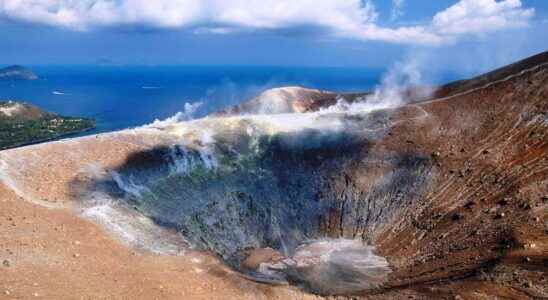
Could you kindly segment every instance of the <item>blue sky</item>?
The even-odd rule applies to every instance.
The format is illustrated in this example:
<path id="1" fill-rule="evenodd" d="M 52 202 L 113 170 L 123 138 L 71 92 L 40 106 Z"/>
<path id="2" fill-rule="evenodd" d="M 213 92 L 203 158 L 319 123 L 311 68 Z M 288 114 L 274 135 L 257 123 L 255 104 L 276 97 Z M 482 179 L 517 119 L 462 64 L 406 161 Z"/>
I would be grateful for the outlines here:
<path id="1" fill-rule="evenodd" d="M 418 56 L 434 68 L 451 69 L 467 73 L 488 69 L 548 49 L 548 0 L 438 0 L 434 1 L 412 0 L 157 0 L 0 0 L 0 64 L 46 65 L 51 64 L 94 64 L 98 63 L 148 65 L 171 64 L 218 65 L 338 66 L 383 68 L 407 57 Z"/>

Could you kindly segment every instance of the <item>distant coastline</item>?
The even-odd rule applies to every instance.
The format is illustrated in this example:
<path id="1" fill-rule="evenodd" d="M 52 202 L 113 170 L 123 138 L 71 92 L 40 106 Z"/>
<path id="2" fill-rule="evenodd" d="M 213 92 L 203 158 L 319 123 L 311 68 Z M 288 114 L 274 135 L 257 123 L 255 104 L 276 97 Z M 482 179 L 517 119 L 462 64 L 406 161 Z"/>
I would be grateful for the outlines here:
<path id="1" fill-rule="evenodd" d="M 0 80 L 0 99 L 23 99 L 42 108 L 46 108 L 63 115 L 86 116 L 100 119 L 95 130 L 99 133 L 127 129 L 151 123 L 156 119 L 166 119 L 183 110 L 185 103 L 203 102 L 204 104 L 192 117 L 201 117 L 254 97 L 271 88 L 286 86 L 304 86 L 316 89 L 340 92 L 360 92 L 370 90 L 380 82 L 382 70 L 373 69 L 339 68 L 244 67 L 232 66 L 164 66 L 152 67 L 130 66 L 115 66 L 57 65 L 45 66 L 37 65 L 30 67 L 40 76 L 40 80 Z M 153 90 L 149 87 L 160 87 Z M 54 91 L 65 93 L 60 95 Z"/>
<path id="2" fill-rule="evenodd" d="M 40 78 L 32 71 L 31 70 L 21 66 L 15 65 L 14 65 L 6 67 L 0 69 L 0 80 L 36 80 Z"/>
<path id="3" fill-rule="evenodd" d="M 28 146 L 35 145 L 48 142 L 56 141 L 68 138 L 78 137 L 80 134 L 94 130 L 97 127 L 92 127 L 84 129 L 77 131 L 64 133 L 54 137 L 38 140 L 17 144 L 12 145 L 7 147 L 0 147 L 0 151 L 6 150 L 23 147 Z"/>
<path id="4" fill-rule="evenodd" d="M 23 102 L 10 101 L 0 102 L 0 150 L 4 150 L 29 145 L 41 143 L 77 135 L 91 130 L 96 127 L 95 119 L 61 116 L 54 113 L 44 111 L 37 107 Z"/>

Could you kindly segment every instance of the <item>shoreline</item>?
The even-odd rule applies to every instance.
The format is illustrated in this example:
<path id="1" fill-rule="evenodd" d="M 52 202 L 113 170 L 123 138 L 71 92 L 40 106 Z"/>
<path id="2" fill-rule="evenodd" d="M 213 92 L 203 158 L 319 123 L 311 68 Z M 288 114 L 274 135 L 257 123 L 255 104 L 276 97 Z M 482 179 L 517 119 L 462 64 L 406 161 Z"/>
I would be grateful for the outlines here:
<path id="1" fill-rule="evenodd" d="M 21 143 L 10 146 L 4 148 L 0 148 L 0 152 L 6 150 L 8 150 L 28 146 L 40 144 L 48 142 L 57 141 L 66 138 L 75 137 L 80 134 L 87 132 L 92 131 L 97 128 L 97 126 L 93 126 L 93 127 L 86 128 L 81 130 L 73 131 L 61 134 L 57 136 L 49 138 L 37 140 L 29 142 Z"/>

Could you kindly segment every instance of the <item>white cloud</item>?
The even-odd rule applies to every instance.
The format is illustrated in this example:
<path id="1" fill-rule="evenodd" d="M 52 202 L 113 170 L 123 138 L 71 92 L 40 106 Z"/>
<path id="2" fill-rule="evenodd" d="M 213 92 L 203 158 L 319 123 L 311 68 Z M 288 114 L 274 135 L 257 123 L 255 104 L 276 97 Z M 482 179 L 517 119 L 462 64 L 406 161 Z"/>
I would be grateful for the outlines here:
<path id="1" fill-rule="evenodd" d="M 436 14 L 433 19 L 432 24 L 434 30 L 441 34 L 447 34 L 452 35 L 470 33 L 482 33 L 501 29 L 527 26 L 529 21 L 534 16 L 534 9 L 523 9 L 520 0 L 508 0 L 497 2 L 493 0 L 461 0 L 456 4 L 445 10 Z"/>
<path id="2" fill-rule="evenodd" d="M 215 25 L 264 29 L 284 28 L 301 25 L 310 25 L 327 27 L 339 30 L 374 21 L 376 13 L 369 2 L 363 3 L 359 0 L 325 0 L 321 1 L 313 0 L 269 0 L 0 0 L 0 12 L 9 18 L 37 23 L 41 23 L 78 30 L 88 30 L 96 27 L 120 25 L 138 25 L 162 28 L 179 28 Z"/>
<path id="3" fill-rule="evenodd" d="M 392 4 L 391 15 L 390 17 L 391 21 L 394 21 L 400 18 L 404 13 L 403 9 L 404 5 L 404 0 L 392 0 Z"/>
<path id="4" fill-rule="evenodd" d="M 175 28 L 190 29 L 196 33 L 205 33 L 228 34 L 241 29 L 263 30 L 268 29 L 289 29 L 304 26 L 319 28 L 330 34 L 367 41 L 371 40 L 395 43 L 437 45 L 452 42 L 465 35 L 484 33 L 527 25 L 534 14 L 534 9 L 524 9 L 520 0 L 461 0 L 447 9 L 436 14 L 430 23 L 421 26 L 385 27 L 377 25 L 378 14 L 371 0 L 180 0 L 0 0 L 0 16 L 14 20 L 48 25 L 82 31 L 105 27 L 111 27 L 124 25 L 157 28 Z M 392 16 L 396 18 L 402 15 L 403 0 L 393 0 Z"/>

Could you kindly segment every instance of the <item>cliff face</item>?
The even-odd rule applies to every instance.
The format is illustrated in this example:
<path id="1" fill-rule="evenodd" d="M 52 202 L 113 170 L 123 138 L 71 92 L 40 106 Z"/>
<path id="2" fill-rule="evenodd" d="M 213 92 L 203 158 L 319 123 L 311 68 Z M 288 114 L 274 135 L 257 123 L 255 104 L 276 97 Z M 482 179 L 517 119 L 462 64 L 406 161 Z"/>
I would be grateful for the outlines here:
<path id="1" fill-rule="evenodd" d="M 416 197 L 405 209 L 405 213 L 378 236 L 376 242 L 381 252 L 392 258 L 391 263 L 400 270 L 390 275 L 397 279 L 395 286 L 415 286 L 443 278 L 451 282 L 448 286 L 484 285 L 488 292 L 468 292 L 469 297 L 478 297 L 483 293 L 490 293 L 510 297 L 533 297 L 546 296 L 546 283 L 542 276 L 546 261 L 546 236 L 544 232 L 546 224 L 548 147 L 547 129 L 548 105 L 548 76 L 546 58 L 532 65 L 512 65 L 513 75 L 506 74 L 499 79 L 465 92 L 460 91 L 439 99 L 416 104 L 429 114 L 424 120 L 392 129 L 392 134 L 377 146 L 389 151 L 407 150 L 424 154 L 431 153 L 432 170 L 428 187 L 420 197 Z M 440 288 L 439 295 L 447 295 L 448 290 Z M 467 278 L 458 283 L 456 278 Z"/>
<path id="2" fill-rule="evenodd" d="M 0 69 L 0 80 L 34 80 L 38 79 L 38 76 L 32 72 L 32 71 L 21 66 L 17 66 L 13 65 L 15 66 L 11 66 L 4 68 Z"/>
<path id="3" fill-rule="evenodd" d="M 217 254 L 222 261 L 241 274 L 255 281 L 297 284 L 306 291 L 326 295 L 357 295 L 369 298 L 448 297 L 546 297 L 546 218 L 548 195 L 548 62 L 537 57 L 534 64 L 523 63 L 511 66 L 510 72 L 464 90 L 456 83 L 438 91 L 438 98 L 371 113 L 335 110 L 315 112 L 323 99 L 337 99 L 333 96 L 315 98 L 318 92 L 303 90 L 309 109 L 282 111 L 275 115 L 225 115 L 154 128 L 150 127 L 0 152 L 3 182 L 23 199 L 51 207 L 71 207 L 84 216 L 102 224 L 131 245 L 163 253 L 176 253 L 190 246 Z M 293 98 L 284 98 L 282 103 L 293 103 L 304 96 L 299 94 Z M 237 111 L 245 113 L 245 103 Z"/>

